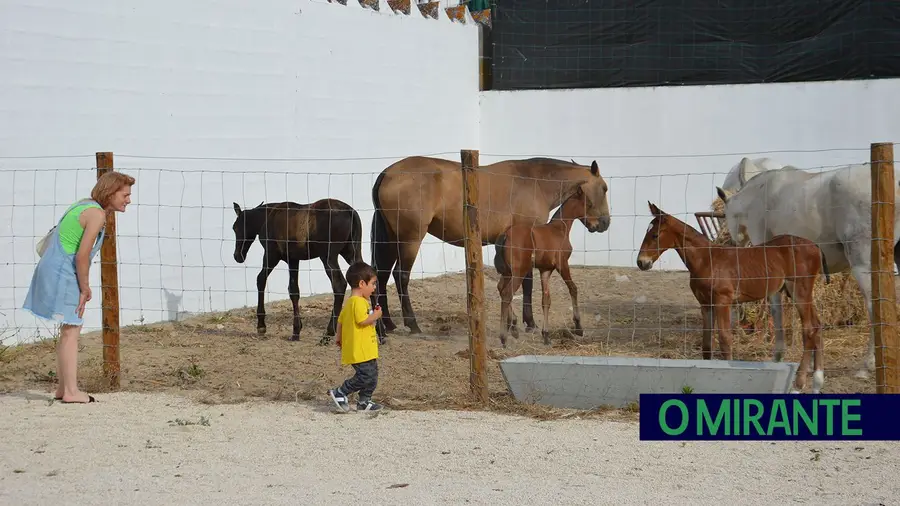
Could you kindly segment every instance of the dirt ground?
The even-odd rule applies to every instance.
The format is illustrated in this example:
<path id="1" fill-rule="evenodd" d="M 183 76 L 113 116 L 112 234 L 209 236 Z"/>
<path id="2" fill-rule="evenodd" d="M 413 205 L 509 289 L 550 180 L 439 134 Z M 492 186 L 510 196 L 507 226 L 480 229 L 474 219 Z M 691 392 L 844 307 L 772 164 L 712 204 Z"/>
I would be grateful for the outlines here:
<path id="1" fill-rule="evenodd" d="M 339 348 L 319 345 L 331 306 L 330 294 L 301 299 L 303 326 L 300 342 L 287 341 L 291 326 L 290 301 L 282 300 L 267 304 L 268 334 L 261 339 L 255 332 L 255 308 L 241 308 L 222 313 L 203 314 L 182 321 L 121 328 L 122 390 L 137 392 L 178 392 L 209 404 L 240 402 L 252 397 L 273 400 L 330 402 L 324 392 L 350 375 L 353 370 L 339 365 Z M 700 311 L 689 290 L 687 272 L 640 271 L 635 268 L 575 267 L 572 275 L 578 286 L 584 337 L 568 335 L 564 329 L 572 327 L 571 301 L 559 275 L 553 276 L 549 327 L 554 334 L 551 347 L 542 344 L 540 333 L 520 333 L 519 340 L 511 339 L 505 351 L 498 340 L 500 303 L 496 291 L 497 275 L 493 269 L 485 270 L 489 385 L 492 409 L 543 417 L 560 416 L 560 411 L 516 404 L 506 390 L 497 361 L 519 354 L 625 355 L 670 358 L 700 358 Z M 411 282 L 410 292 L 423 335 L 409 336 L 403 322 L 394 284 L 389 286 L 390 308 L 398 329 L 388 336 L 388 342 L 381 347 L 380 376 L 376 399 L 395 409 L 472 409 L 468 389 L 467 323 L 464 273 L 457 273 Z M 826 378 L 823 392 L 874 392 L 874 378 L 864 380 L 853 377 L 866 349 L 867 329 L 865 324 L 824 330 Z M 0 355 L 0 392 L 28 388 L 49 391 L 54 387 L 55 356 L 53 339 L 9 349 Z M 88 392 L 101 392 L 102 345 L 99 331 L 82 337 L 80 382 Z M 762 331 L 747 335 L 736 329 L 735 352 L 736 360 L 771 360 L 772 346 Z M 787 360 L 798 362 L 802 345 L 796 311 L 784 320 L 796 322 L 787 334 Z M 539 280 L 535 285 L 536 321 L 541 324 Z M 521 290 L 515 297 L 515 311 L 521 324 Z"/>

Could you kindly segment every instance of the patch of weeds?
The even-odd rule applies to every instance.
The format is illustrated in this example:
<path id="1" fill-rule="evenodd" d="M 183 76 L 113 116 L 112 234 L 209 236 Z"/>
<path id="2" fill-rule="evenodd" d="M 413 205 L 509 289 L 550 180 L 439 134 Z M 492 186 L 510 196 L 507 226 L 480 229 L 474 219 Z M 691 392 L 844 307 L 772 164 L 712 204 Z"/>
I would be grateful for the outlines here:
<path id="1" fill-rule="evenodd" d="M 692 387 L 688 385 L 684 385 L 682 388 L 682 393 L 685 394 L 692 394 L 694 390 L 693 389 Z"/>
<path id="2" fill-rule="evenodd" d="M 142 333 L 157 333 L 160 329 L 153 327 L 145 325 L 136 325 L 134 326 L 128 327 L 125 329 L 127 332 Z"/>
<path id="3" fill-rule="evenodd" d="M 195 422 L 186 419 L 178 418 L 169 421 L 170 426 L 188 426 L 197 425 L 206 426 L 210 426 L 210 422 L 208 418 L 204 416 L 200 416 L 199 421 Z"/>
<path id="4" fill-rule="evenodd" d="M 58 379 L 55 371 L 50 370 L 46 373 L 39 373 L 35 371 L 31 371 L 30 373 L 32 381 L 40 383 L 51 383 L 56 384 Z"/>
<path id="5" fill-rule="evenodd" d="M 210 323 L 221 323 L 227 321 L 229 317 L 229 314 L 225 313 L 221 313 L 223 314 L 212 315 L 208 317 L 207 321 Z"/>
<path id="6" fill-rule="evenodd" d="M 190 358 L 190 366 L 177 368 L 174 374 L 184 382 L 191 383 L 198 381 L 205 375 L 205 371 L 201 368 L 194 358 Z"/>
<path id="7" fill-rule="evenodd" d="M 636 401 L 632 401 L 625 406 L 624 405 L 623 411 L 635 413 L 639 413 L 639 403 Z"/>

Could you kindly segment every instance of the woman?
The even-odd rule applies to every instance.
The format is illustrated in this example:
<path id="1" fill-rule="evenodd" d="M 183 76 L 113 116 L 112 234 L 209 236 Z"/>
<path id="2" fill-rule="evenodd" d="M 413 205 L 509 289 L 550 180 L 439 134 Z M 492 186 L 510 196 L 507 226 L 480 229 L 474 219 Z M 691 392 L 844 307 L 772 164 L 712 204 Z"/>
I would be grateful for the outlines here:
<path id="1" fill-rule="evenodd" d="M 59 382 L 55 398 L 65 403 L 79 403 L 96 402 L 93 397 L 79 390 L 77 384 L 77 363 L 78 341 L 83 323 L 83 316 L 86 303 L 91 300 L 92 294 L 89 284 L 89 270 L 91 262 L 99 249 L 105 235 L 106 214 L 110 212 L 123 212 L 130 202 L 131 188 L 136 183 L 133 177 L 112 171 L 104 174 L 98 179 L 91 193 L 91 198 L 78 201 L 64 213 L 57 226 L 48 237 L 46 248 L 37 264 L 23 308 L 38 317 L 56 322 L 61 325 L 57 351 L 57 375 Z"/>

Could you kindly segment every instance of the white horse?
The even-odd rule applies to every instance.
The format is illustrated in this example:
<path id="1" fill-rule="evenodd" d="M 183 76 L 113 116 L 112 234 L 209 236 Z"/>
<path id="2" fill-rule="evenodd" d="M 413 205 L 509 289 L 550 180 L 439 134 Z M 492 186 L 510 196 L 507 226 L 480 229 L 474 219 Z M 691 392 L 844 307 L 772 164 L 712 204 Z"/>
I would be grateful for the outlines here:
<path id="1" fill-rule="evenodd" d="M 850 271 L 866 301 L 870 325 L 868 351 L 863 367 L 857 372 L 856 377 L 865 378 L 875 369 L 874 332 L 872 328 L 871 237 L 871 170 L 868 164 L 851 165 L 819 173 L 807 172 L 792 166 L 783 166 L 779 169 L 768 169 L 779 166 L 770 160 L 762 166 L 755 164 L 756 160 L 745 158 L 733 168 L 726 181 L 739 184 L 739 190 L 733 193 L 717 186 L 718 196 L 724 201 L 726 220 L 729 232 L 737 244 L 743 246 L 748 243 L 761 244 L 780 234 L 791 234 L 816 242 L 822 250 L 831 274 Z M 769 299 L 776 329 L 776 356 L 780 356 L 784 349 L 783 336 L 779 331 L 781 327 L 781 296 L 777 294 Z M 894 259 L 900 268 L 900 249 L 896 240 L 900 235 L 900 187 L 895 187 Z M 895 180 L 900 182 L 900 172 L 895 168 Z"/>

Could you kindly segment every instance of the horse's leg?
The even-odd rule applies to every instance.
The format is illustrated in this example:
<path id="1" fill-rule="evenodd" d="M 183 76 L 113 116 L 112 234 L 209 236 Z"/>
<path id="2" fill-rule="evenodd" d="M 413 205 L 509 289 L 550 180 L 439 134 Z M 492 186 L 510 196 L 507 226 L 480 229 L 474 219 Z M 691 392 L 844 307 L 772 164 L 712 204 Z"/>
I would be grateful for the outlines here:
<path id="1" fill-rule="evenodd" d="M 320 344 L 329 344 L 331 336 L 335 334 L 337 319 L 344 301 L 346 291 L 348 284 L 340 268 L 337 255 L 330 252 L 331 258 L 323 257 L 321 259 L 327 275 L 330 279 L 333 292 L 333 308 L 325 334 L 320 341 Z"/>
<path id="2" fill-rule="evenodd" d="M 536 328 L 536 324 L 534 320 L 532 300 L 533 282 L 533 269 L 529 269 L 522 281 L 523 299 L 522 307 L 523 311 L 523 322 L 525 325 L 526 332 L 533 332 Z"/>
<path id="3" fill-rule="evenodd" d="M 733 336 L 731 328 L 731 317 L 730 310 L 731 304 L 728 302 L 719 302 L 715 302 L 716 324 L 718 328 L 719 343 L 720 353 L 724 360 L 733 360 L 732 348 Z"/>
<path id="4" fill-rule="evenodd" d="M 783 360 L 785 349 L 783 322 L 783 308 L 781 294 L 780 290 L 772 294 L 769 298 L 769 310 L 773 320 L 774 326 L 774 362 L 780 362 Z"/>
<path id="5" fill-rule="evenodd" d="M 289 259 L 289 281 L 288 286 L 290 299 L 292 303 L 293 315 L 293 324 L 292 333 L 290 341 L 299 341 L 299 334 L 302 328 L 302 324 L 300 316 L 299 305 L 299 300 L 300 296 L 299 291 L 299 259 Z"/>
<path id="6" fill-rule="evenodd" d="M 806 377 L 810 368 L 810 360 L 817 349 L 817 338 L 819 322 L 815 313 L 812 284 L 806 280 L 799 282 L 794 282 L 791 288 L 792 298 L 801 320 L 804 348 L 796 376 L 795 383 L 795 390 L 791 393 L 799 393 L 806 386 Z M 814 375 L 812 393 L 819 393 L 824 379 L 824 372 L 818 369 L 823 365 L 818 356 L 815 360 L 816 371 Z"/>
<path id="7" fill-rule="evenodd" d="M 257 331 L 258 335 L 263 335 L 266 333 L 265 312 L 264 306 L 265 298 L 265 290 L 267 279 L 279 261 L 266 253 L 264 253 L 261 269 L 257 277 L 258 302 L 257 311 Z"/>
<path id="8" fill-rule="evenodd" d="M 869 324 L 869 337 L 867 354 L 862 367 L 854 375 L 859 378 L 868 378 L 870 374 L 875 368 L 874 329 L 872 325 L 873 315 L 871 271 L 871 244 L 865 240 L 845 245 L 845 251 L 851 266 L 851 273 L 858 285 L 866 304 Z"/>
<path id="9" fill-rule="evenodd" d="M 398 261 L 393 274 L 398 291 L 398 295 L 400 299 L 402 312 L 404 323 L 410 330 L 410 334 L 419 334 L 421 331 L 417 323 L 415 315 L 409 295 L 408 287 L 410 279 L 411 269 L 418 254 L 421 242 L 424 238 L 424 233 L 417 237 L 406 237 L 401 240 L 399 244 L 399 250 Z"/>
<path id="10" fill-rule="evenodd" d="M 815 371 L 813 375 L 813 393 L 819 393 L 824 384 L 824 360 L 823 337 L 821 331 L 821 323 L 814 309 L 812 315 L 812 329 L 814 336 L 813 341 L 815 345 L 815 354 L 814 365 Z"/>
<path id="11" fill-rule="evenodd" d="M 554 270 L 540 271 L 542 291 L 542 310 L 543 316 L 542 335 L 544 344 L 549 346 L 550 342 L 549 330 L 547 330 L 548 326 L 550 304 L 551 302 L 549 280 Z"/>
<path id="12" fill-rule="evenodd" d="M 894 262 L 898 270 L 898 275 L 900 275 L 900 241 L 898 241 L 895 245 L 893 249 L 893 252 Z"/>
<path id="13" fill-rule="evenodd" d="M 583 329 L 581 324 L 581 320 L 578 302 L 577 286 L 572 279 L 568 263 L 564 260 L 559 267 L 559 271 L 569 291 L 573 309 L 573 322 L 575 327 L 574 334 L 579 336 L 583 336 Z"/>
<path id="14" fill-rule="evenodd" d="M 512 297 L 513 293 L 511 289 L 512 285 L 510 276 L 503 275 L 498 283 L 498 290 L 501 300 L 501 325 L 500 340 L 503 348 L 507 348 L 507 332 L 513 328 L 510 314 Z"/>
<path id="15" fill-rule="evenodd" d="M 382 317 L 376 321 L 376 334 L 382 341 L 386 334 L 395 330 L 396 326 L 393 322 L 390 313 L 387 294 L 387 285 L 397 260 L 398 243 L 394 242 L 390 242 L 385 244 L 377 244 L 373 242 L 372 247 L 373 267 L 376 267 L 377 283 L 375 294 L 374 305 L 380 305 L 382 310 Z"/>
<path id="16" fill-rule="evenodd" d="M 508 292 L 510 317 L 512 321 L 512 325 L 508 328 L 515 339 L 519 339 L 520 335 L 512 305 L 512 298 L 522 285 L 523 277 L 520 272 L 517 272 L 514 267 L 513 269 L 506 287 Z"/>
<path id="17" fill-rule="evenodd" d="M 701 305 L 701 314 L 703 323 L 702 334 L 702 360 L 708 360 L 712 358 L 712 335 L 714 330 L 715 314 L 714 306 L 710 305 Z"/>
<path id="18" fill-rule="evenodd" d="M 802 319 L 806 352 L 814 355 L 814 367 L 812 393 L 819 394 L 824 384 L 824 354 L 821 330 L 822 326 L 815 307 L 814 294 L 815 277 L 809 277 L 801 283 L 795 283 L 797 293 L 796 298 L 802 301 L 800 314 Z M 810 366 L 807 362 L 807 371 Z"/>

